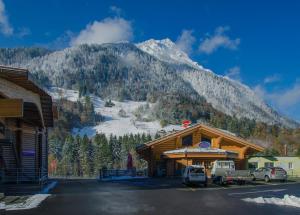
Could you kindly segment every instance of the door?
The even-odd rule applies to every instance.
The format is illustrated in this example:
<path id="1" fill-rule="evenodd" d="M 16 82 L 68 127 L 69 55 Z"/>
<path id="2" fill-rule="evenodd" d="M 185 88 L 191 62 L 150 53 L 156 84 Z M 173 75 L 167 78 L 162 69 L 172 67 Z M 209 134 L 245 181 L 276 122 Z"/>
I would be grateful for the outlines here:
<path id="1" fill-rule="evenodd" d="M 254 173 L 255 178 L 258 179 L 263 179 L 264 177 L 264 168 L 261 168 L 257 169 Z"/>

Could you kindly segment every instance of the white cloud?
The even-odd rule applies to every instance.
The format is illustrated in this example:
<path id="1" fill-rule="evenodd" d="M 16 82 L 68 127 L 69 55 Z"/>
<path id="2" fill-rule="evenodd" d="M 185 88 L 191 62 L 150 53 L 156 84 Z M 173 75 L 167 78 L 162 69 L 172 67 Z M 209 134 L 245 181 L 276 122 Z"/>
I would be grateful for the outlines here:
<path id="1" fill-rule="evenodd" d="M 5 4 L 4 4 L 3 0 L 0 0 L 0 29 L 3 35 L 4 34 L 6 36 L 10 36 L 12 35 L 14 30 L 12 26 L 11 28 L 10 22 L 9 24 L 8 18 L 6 14 L 5 8 Z"/>
<path id="2" fill-rule="evenodd" d="M 261 85 L 257 85 L 254 89 L 255 92 L 262 98 L 274 105 L 280 110 L 284 112 L 287 110 L 285 109 L 291 108 L 296 105 L 298 106 L 299 105 L 300 107 L 300 82 L 296 82 L 292 87 L 287 89 L 270 92 L 269 92 Z"/>
<path id="3" fill-rule="evenodd" d="M 121 16 L 122 12 L 122 9 L 116 6 L 110 6 L 110 12 L 117 16 Z"/>
<path id="4" fill-rule="evenodd" d="M 209 36 L 203 40 L 199 47 L 199 51 L 207 54 L 211 54 L 212 53 L 221 47 L 224 48 L 232 50 L 236 50 L 238 47 L 240 43 L 240 39 L 238 38 L 234 39 L 228 38 L 230 37 L 225 34 L 229 29 L 229 27 L 222 27 L 222 26 L 217 28 L 212 36 Z"/>
<path id="5" fill-rule="evenodd" d="M 122 18 L 117 17 L 115 18 L 107 18 L 101 21 L 95 21 L 91 24 L 88 24 L 85 29 L 82 30 L 77 37 L 73 37 L 70 44 L 72 45 L 87 44 L 95 44 L 110 43 L 124 41 L 130 41 L 133 37 L 133 30 L 130 22 Z"/>
<path id="6" fill-rule="evenodd" d="M 228 70 L 225 74 L 225 76 L 226 76 L 231 79 L 238 80 L 236 81 L 241 81 L 240 72 L 240 68 L 239 66 L 235 66 L 229 69 Z"/>
<path id="7" fill-rule="evenodd" d="M 281 78 L 280 75 L 276 74 L 269 76 L 264 79 L 264 83 L 267 84 L 276 82 L 280 81 Z"/>
<path id="8" fill-rule="evenodd" d="M 180 49 L 186 53 L 189 54 L 192 52 L 192 47 L 196 40 L 196 39 L 193 35 L 193 30 L 183 30 L 181 34 L 177 39 L 176 44 L 179 48 Z"/>
<path id="9" fill-rule="evenodd" d="M 274 93 L 272 96 L 273 98 L 279 106 L 283 108 L 287 107 L 287 108 L 297 104 L 300 104 L 300 83 L 296 83 L 293 87 L 282 92 Z"/>

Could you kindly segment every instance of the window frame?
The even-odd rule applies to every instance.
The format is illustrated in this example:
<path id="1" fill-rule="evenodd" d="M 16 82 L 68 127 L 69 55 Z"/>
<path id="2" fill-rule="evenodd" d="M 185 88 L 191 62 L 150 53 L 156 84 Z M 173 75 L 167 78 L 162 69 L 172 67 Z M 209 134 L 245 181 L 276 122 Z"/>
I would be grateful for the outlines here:
<path id="1" fill-rule="evenodd" d="M 274 166 L 274 162 L 264 162 L 264 168 L 273 168 Z M 272 164 L 270 165 L 265 165 L 267 164 Z"/>
<path id="2" fill-rule="evenodd" d="M 193 146 L 193 134 L 188 134 L 190 135 L 183 136 L 181 140 L 183 148 L 184 147 Z M 187 144 L 183 141 L 191 141 L 191 142 Z"/>

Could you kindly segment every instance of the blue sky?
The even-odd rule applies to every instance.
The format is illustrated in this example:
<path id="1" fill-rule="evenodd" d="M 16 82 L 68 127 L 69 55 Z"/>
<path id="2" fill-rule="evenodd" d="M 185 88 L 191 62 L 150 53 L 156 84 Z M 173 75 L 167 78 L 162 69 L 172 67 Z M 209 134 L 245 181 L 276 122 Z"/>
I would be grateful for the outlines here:
<path id="1" fill-rule="evenodd" d="M 41 46 L 57 49 L 86 42 L 112 42 L 116 40 L 128 40 L 134 42 L 140 42 L 151 38 L 158 39 L 169 38 L 175 42 L 195 60 L 204 66 L 211 69 L 217 74 L 226 75 L 250 86 L 264 99 L 278 111 L 300 121 L 300 5 L 299 1 L 241 1 L 220 0 L 200 1 L 192 1 L 188 0 L 180 1 L 127 1 L 123 0 L 105 1 L 53 0 L 49 1 L 31 0 L 22 1 L 18 0 L 0 0 L 0 47 Z"/>

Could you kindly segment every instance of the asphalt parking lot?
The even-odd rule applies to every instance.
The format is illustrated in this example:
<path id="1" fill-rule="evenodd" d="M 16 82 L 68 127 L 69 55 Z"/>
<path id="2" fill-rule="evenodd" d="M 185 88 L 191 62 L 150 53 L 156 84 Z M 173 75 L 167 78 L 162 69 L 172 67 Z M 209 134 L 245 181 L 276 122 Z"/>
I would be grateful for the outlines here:
<path id="1" fill-rule="evenodd" d="M 182 184 L 180 180 L 172 179 L 144 179 L 142 180 L 106 182 L 98 182 L 94 180 L 60 180 L 57 187 L 52 191 L 52 195 L 37 208 L 31 210 L 15 211 L 10 211 L 6 214 L 13 215 L 63 215 L 68 214 L 72 215 L 93 214 L 151 214 L 218 214 L 265 214 L 300 214 L 300 209 L 295 207 L 250 203 L 242 201 L 243 198 L 253 198 L 261 196 L 266 197 L 278 197 L 282 198 L 284 194 L 300 196 L 300 183 L 273 183 L 267 184 L 261 183 L 253 185 L 235 185 L 222 187 L 215 185 L 210 185 L 206 188 L 202 187 L 187 187 Z"/>

